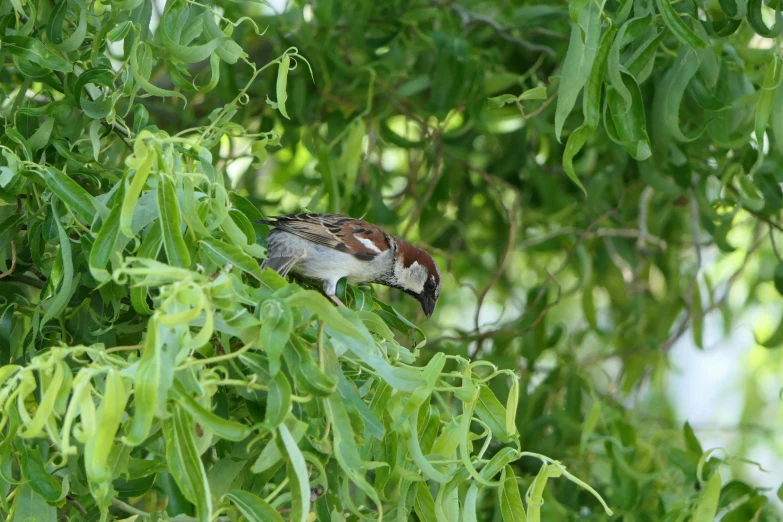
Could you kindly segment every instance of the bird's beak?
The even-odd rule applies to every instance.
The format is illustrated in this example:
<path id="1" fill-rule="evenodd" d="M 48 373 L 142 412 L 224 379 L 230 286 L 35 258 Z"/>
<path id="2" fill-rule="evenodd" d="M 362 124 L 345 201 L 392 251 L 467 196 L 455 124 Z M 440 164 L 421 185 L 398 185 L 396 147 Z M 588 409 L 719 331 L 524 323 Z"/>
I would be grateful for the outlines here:
<path id="1" fill-rule="evenodd" d="M 430 296 L 423 296 L 420 302 L 426 317 L 430 318 L 435 308 L 437 301 L 434 297 Z"/>

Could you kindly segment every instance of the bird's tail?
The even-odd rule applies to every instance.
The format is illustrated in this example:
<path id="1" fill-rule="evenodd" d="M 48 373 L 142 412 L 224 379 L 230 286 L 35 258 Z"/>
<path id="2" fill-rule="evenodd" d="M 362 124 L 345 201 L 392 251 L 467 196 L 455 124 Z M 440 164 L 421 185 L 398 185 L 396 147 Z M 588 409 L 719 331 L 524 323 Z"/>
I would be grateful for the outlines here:
<path id="1" fill-rule="evenodd" d="M 300 256 L 270 256 L 262 264 L 262 269 L 269 268 L 277 272 L 282 276 L 285 277 L 295 264 L 299 257 Z"/>

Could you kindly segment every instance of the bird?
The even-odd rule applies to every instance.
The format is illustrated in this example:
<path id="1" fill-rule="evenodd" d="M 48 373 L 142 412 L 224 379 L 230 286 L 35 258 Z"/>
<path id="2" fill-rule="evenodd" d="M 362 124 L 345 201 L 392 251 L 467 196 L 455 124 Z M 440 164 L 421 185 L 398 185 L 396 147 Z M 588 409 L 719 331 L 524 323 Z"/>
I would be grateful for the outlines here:
<path id="1" fill-rule="evenodd" d="M 437 264 L 430 254 L 400 238 L 392 236 L 377 226 L 362 220 L 336 214 L 301 213 L 276 216 L 256 221 L 272 228 L 267 235 L 267 256 L 261 268 L 270 268 L 284 277 L 290 272 L 304 278 L 323 282 L 323 293 L 338 306 L 345 306 L 335 294 L 338 282 L 345 277 L 350 284 L 365 283 L 380 284 L 401 290 L 418 300 L 426 317 L 431 317 L 440 295 L 441 287 L 441 275 Z"/>

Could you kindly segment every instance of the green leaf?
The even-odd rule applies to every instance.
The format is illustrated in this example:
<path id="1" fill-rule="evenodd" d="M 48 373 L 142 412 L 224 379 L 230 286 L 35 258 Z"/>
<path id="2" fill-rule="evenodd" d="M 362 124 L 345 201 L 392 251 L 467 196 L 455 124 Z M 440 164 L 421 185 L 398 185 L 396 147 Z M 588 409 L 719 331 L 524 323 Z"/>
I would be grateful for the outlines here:
<path id="1" fill-rule="evenodd" d="M 60 484 L 51 474 L 47 472 L 38 447 L 28 447 L 26 443 L 22 442 L 19 445 L 21 460 L 20 461 L 22 472 L 30 488 L 47 502 L 53 503 L 58 501 L 62 495 L 62 488 Z"/>
<path id="2" fill-rule="evenodd" d="M 598 400 L 594 400 L 590 410 L 585 418 L 584 425 L 582 431 L 580 443 L 580 451 L 584 452 L 587 444 L 596 427 L 601 414 L 601 405 Z"/>
<path id="3" fill-rule="evenodd" d="M 135 446 L 141 444 L 149 434 L 156 411 L 160 410 L 159 402 L 165 402 L 173 376 L 172 369 L 163 362 L 163 347 L 158 332 L 158 325 L 155 317 L 148 322 L 147 335 L 143 352 L 134 377 L 133 399 L 134 409 L 133 421 L 127 435 L 122 441 L 127 444 Z"/>
<path id="4" fill-rule="evenodd" d="M 417 415 L 415 415 L 406 426 L 411 435 L 407 440 L 407 446 L 409 454 L 421 471 L 425 478 L 440 483 L 445 484 L 452 478 L 451 474 L 440 472 L 424 456 L 419 442 Z"/>
<path id="5" fill-rule="evenodd" d="M 666 160 L 666 154 L 671 136 L 682 142 L 693 141 L 700 135 L 703 129 L 688 137 L 680 130 L 679 119 L 681 104 L 685 90 L 690 80 L 698 70 L 700 64 L 697 53 L 686 47 L 681 49 L 679 54 L 672 67 L 667 73 L 656 92 L 653 102 L 652 121 L 655 152 L 657 157 L 662 161 Z"/>
<path id="6" fill-rule="evenodd" d="M 186 23 L 192 24 L 197 23 L 200 27 L 204 18 L 200 17 L 195 22 L 187 16 L 192 9 L 185 4 L 175 1 L 166 3 L 161 21 L 159 33 L 164 48 L 174 57 L 186 63 L 195 63 L 203 61 L 215 52 L 220 43 L 219 39 L 213 37 L 203 44 L 190 46 L 181 44 L 169 35 L 169 29 L 181 34 Z M 190 30 L 194 30 L 191 26 Z"/>
<path id="7" fill-rule="evenodd" d="M 401 414 L 399 423 L 416 415 L 421 407 L 431 396 L 443 369 L 446 363 L 446 358 L 445 354 L 441 352 L 434 355 L 423 370 L 419 380 L 420 386 L 411 393 L 408 397 L 403 400 L 403 409 Z"/>
<path id="8" fill-rule="evenodd" d="M 747 501 L 739 505 L 727 513 L 721 518 L 721 522 L 738 522 L 758 520 L 763 509 L 768 503 L 767 497 L 760 495 L 755 495 Z"/>
<path id="9" fill-rule="evenodd" d="M 748 0 L 747 13 L 747 19 L 754 31 L 765 38 L 774 38 L 778 36 L 783 28 L 783 16 L 781 12 L 780 2 L 776 4 L 775 13 L 775 25 L 772 27 L 767 27 L 762 14 L 763 0 Z"/>
<path id="10" fill-rule="evenodd" d="M 508 104 L 516 103 L 519 97 L 509 94 L 504 94 L 499 96 L 489 98 L 488 101 L 491 107 L 496 108 L 500 108 Z"/>
<path id="11" fill-rule="evenodd" d="M 343 145 L 343 151 L 339 161 L 340 169 L 344 174 L 344 199 L 349 202 L 356 185 L 356 181 L 361 160 L 363 140 L 367 132 L 365 120 L 360 119 L 352 124 L 347 137 Z"/>
<path id="12" fill-rule="evenodd" d="M 274 377 L 279 372 L 281 356 L 293 329 L 293 316 L 289 307 L 286 302 L 278 299 L 268 299 L 261 304 L 259 311 L 259 316 L 263 321 L 260 340 L 261 346 L 267 354 L 269 362 L 269 373 Z"/>
<path id="13" fill-rule="evenodd" d="M 531 486 L 526 497 L 528 506 L 527 515 L 528 522 L 539 522 L 541 507 L 544 503 L 543 494 L 546 484 L 549 478 L 556 478 L 562 475 L 557 468 L 546 463 L 543 463 Z"/>
<path id="14" fill-rule="evenodd" d="M 772 105 L 776 95 L 776 91 L 781 82 L 781 61 L 776 55 L 769 63 L 763 84 L 762 84 L 758 102 L 756 105 L 755 122 L 755 130 L 757 142 L 759 143 L 759 150 L 762 150 L 763 138 L 772 109 Z"/>
<path id="15" fill-rule="evenodd" d="M 366 468 L 362 462 L 356 442 L 351 421 L 344 404 L 338 396 L 333 394 L 325 399 L 327 415 L 332 427 L 334 455 L 340 467 L 352 483 L 363 492 L 380 508 L 380 499 L 375 489 L 368 483 L 363 475 Z M 327 371 L 331 368 L 336 369 L 339 363 L 335 352 L 329 347 L 325 347 L 324 351 Z"/>
<path id="16" fill-rule="evenodd" d="M 586 191 L 573 168 L 573 159 L 579 151 L 583 148 L 589 137 L 593 135 L 597 128 L 600 120 L 601 95 L 607 60 L 617 31 L 614 25 L 606 31 L 601 39 L 600 46 L 596 56 L 594 65 L 591 71 L 583 98 L 584 123 L 568 137 L 563 155 L 563 166 L 569 178 L 577 184 L 586 195 Z"/>
<path id="17" fill-rule="evenodd" d="M 562 67 L 560 84 L 555 117 L 555 137 L 559 141 L 564 124 L 574 105 L 578 95 L 590 75 L 599 45 L 600 28 L 600 13 L 602 9 L 597 6 L 595 2 L 587 2 L 579 15 L 579 23 L 572 26 L 571 34 L 567 53 Z"/>
<path id="18" fill-rule="evenodd" d="M 505 427 L 505 432 L 511 436 L 517 433 L 516 419 L 519 400 L 520 388 L 519 379 L 515 376 L 514 378 L 508 394 L 506 406 Z"/>
<path id="19" fill-rule="evenodd" d="M 538 86 L 525 91 L 517 98 L 521 101 L 530 100 L 545 100 L 547 97 L 547 88 L 544 86 Z"/>
<path id="20" fill-rule="evenodd" d="M 289 371 L 293 376 L 296 387 L 310 394 L 322 397 L 326 397 L 336 390 L 336 383 L 322 371 L 302 342 L 297 338 L 293 336 L 288 348 L 281 353 Z"/>
<path id="21" fill-rule="evenodd" d="M 239 58 L 247 57 L 247 53 L 244 52 L 241 46 L 229 38 L 230 32 L 228 34 L 220 29 L 215 21 L 211 11 L 207 9 L 202 16 L 204 29 L 209 36 L 220 41 L 216 50 L 216 56 L 230 64 L 236 63 Z M 217 76 L 213 76 L 215 84 L 217 80 Z M 229 23 L 228 29 L 234 29 Z M 210 66 L 213 63 L 211 59 Z"/>
<path id="22" fill-rule="evenodd" d="M 55 120 L 51 117 L 46 119 L 42 125 L 29 137 L 28 144 L 32 152 L 35 152 L 45 147 L 49 144 L 50 137 L 53 129 Z"/>
<path id="23" fill-rule="evenodd" d="M 480 391 L 478 400 L 475 406 L 475 411 L 478 415 L 490 428 L 495 436 L 503 442 L 508 442 L 513 433 L 507 433 L 505 424 L 506 412 L 504 407 L 499 401 L 491 390 L 487 386 L 483 384 L 479 386 Z"/>
<path id="24" fill-rule="evenodd" d="M 113 470 L 109 460 L 109 456 L 115 446 L 114 440 L 120 425 L 124 411 L 127 398 L 125 387 L 120 372 L 111 367 L 106 374 L 105 391 L 98 410 L 95 422 L 96 430 L 95 435 L 86 442 L 84 452 L 85 468 L 92 492 L 100 501 L 102 505 L 108 504 Z"/>
<path id="25" fill-rule="evenodd" d="M 55 522 L 57 519 L 57 508 L 47 503 L 45 499 L 30 487 L 30 484 L 26 483 L 17 487 L 21 488 L 16 496 L 14 513 L 11 522 Z"/>
<path id="26" fill-rule="evenodd" d="M 631 75 L 622 74 L 625 90 L 630 97 L 630 105 L 624 100 L 620 92 L 611 87 L 607 91 L 607 104 L 612 114 L 612 124 L 605 117 L 608 135 L 623 146 L 630 155 L 639 162 L 647 159 L 652 155 L 650 140 L 646 131 L 646 118 L 640 89 Z M 612 125 L 616 133 L 616 138 L 610 129 Z"/>
<path id="27" fill-rule="evenodd" d="M 747 10 L 747 5 L 746 0 L 719 0 L 719 4 L 724 13 L 730 18 L 739 19 L 745 17 Z"/>
<path id="28" fill-rule="evenodd" d="M 111 42 L 116 42 L 122 40 L 124 40 L 133 26 L 132 21 L 125 21 L 119 23 L 108 32 L 106 36 L 107 40 Z"/>
<path id="29" fill-rule="evenodd" d="M 261 281 L 263 277 L 262 272 L 258 263 L 239 248 L 214 238 L 204 238 L 198 243 L 203 247 L 205 252 L 210 259 L 217 264 L 222 266 L 228 264 L 235 266 L 246 272 Z"/>
<path id="30" fill-rule="evenodd" d="M 46 183 L 50 190 L 55 194 L 86 224 L 91 224 L 97 213 L 93 198 L 86 190 L 75 181 L 64 173 L 48 167 L 45 172 L 45 177 Z"/>
<path id="31" fill-rule="evenodd" d="M 212 514 L 212 504 L 208 481 L 203 465 L 196 448 L 193 423 L 185 411 L 175 406 L 170 419 L 163 419 L 163 429 L 166 445 L 166 455 L 173 478 L 186 498 L 196 506 L 196 519 L 200 522 L 210 522 Z"/>
<path id="32" fill-rule="evenodd" d="M 629 73 L 622 66 L 620 60 L 620 52 L 625 45 L 626 33 L 630 33 L 630 39 L 634 39 L 634 33 L 638 32 L 640 28 L 646 28 L 649 24 L 652 17 L 648 14 L 628 21 L 620 28 L 616 38 L 615 38 L 609 55 L 607 67 L 607 73 L 611 86 L 618 95 L 622 98 L 624 105 L 622 109 L 622 113 L 626 113 L 631 111 L 633 102 L 633 98 L 631 93 L 626 84 L 627 80 L 623 78 L 623 73 Z"/>
<path id="33" fill-rule="evenodd" d="M 497 491 L 500 508 L 502 516 L 504 522 L 526 522 L 527 519 L 514 472 L 510 466 L 505 466 L 501 480 L 501 484 Z"/>
<path id="34" fill-rule="evenodd" d="M 74 270 L 71 241 L 55 210 L 52 215 L 57 227 L 60 244 L 59 255 L 62 262 L 63 270 L 62 284 L 52 300 L 41 321 L 40 326 L 42 328 L 51 319 L 57 316 L 64 310 L 76 288 L 78 288 L 79 274 L 74 277 Z"/>
<path id="35" fill-rule="evenodd" d="M 90 253 L 89 263 L 91 275 L 99 282 L 107 282 L 110 278 L 110 273 L 105 269 L 112 254 L 114 253 L 117 240 L 120 234 L 120 225 L 122 209 L 122 200 L 118 198 L 111 210 L 108 216 L 100 226 Z"/>
<path id="36" fill-rule="evenodd" d="M 150 94 L 155 96 L 166 97 L 174 96 L 180 98 L 187 104 L 185 96 L 178 92 L 164 89 L 156 86 L 149 82 L 149 68 L 151 70 L 152 52 L 145 43 L 139 43 L 131 53 L 130 63 L 131 69 L 134 79 L 139 85 L 142 88 Z"/>
<path id="37" fill-rule="evenodd" d="M 238 509 L 243 516 L 250 522 L 283 522 L 283 519 L 279 512 L 270 506 L 270 504 L 250 492 L 238 490 L 231 490 L 225 494 L 223 498 L 230 500 Z"/>
<path id="38" fill-rule="evenodd" d="M 701 48 L 706 48 L 708 44 L 705 40 L 685 23 L 669 1 L 665 0 L 656 0 L 656 4 L 661 15 L 665 23 L 674 36 L 684 44 L 694 50 Z M 699 23 L 697 19 L 694 23 Z"/>
<path id="39" fill-rule="evenodd" d="M 14 35 L 6 35 L 0 38 L 0 47 L 14 55 L 23 58 L 44 68 L 64 73 L 69 73 L 73 71 L 73 67 L 71 63 L 63 58 L 44 44 L 39 40 L 28 36 Z"/>
<path id="40" fill-rule="evenodd" d="M 283 448 L 289 460 L 288 467 L 288 477 L 291 485 L 292 497 L 292 510 L 291 521 L 307 522 L 308 516 L 310 509 L 310 485 L 309 478 L 305 461 L 296 441 L 284 423 L 278 427 L 278 431 Z"/>
<path id="41" fill-rule="evenodd" d="M 363 338 L 362 334 L 358 331 L 356 325 L 338 312 L 334 305 L 321 294 L 313 290 L 305 290 L 296 292 L 286 298 L 288 305 L 294 308 L 301 307 L 309 309 L 314 313 L 331 328 L 340 333 L 349 336 L 357 338 Z"/>
<path id="42" fill-rule="evenodd" d="M 703 453 L 701 445 L 695 435 L 692 428 L 688 422 L 685 422 L 683 428 L 683 433 L 687 449 L 691 453 L 696 456 L 700 457 Z"/>
<path id="43" fill-rule="evenodd" d="M 718 508 L 718 504 L 722 483 L 720 473 L 715 470 L 703 490 L 699 500 L 693 512 L 692 517 L 692 522 L 713 522 Z"/>
<path id="44" fill-rule="evenodd" d="M 274 439 L 263 449 L 251 468 L 252 473 L 262 473 L 274 467 L 281 459 L 284 452 L 278 445 Z M 294 442 L 298 444 L 301 439 L 304 435 L 308 425 L 289 416 L 286 423 Z"/>
<path id="45" fill-rule="evenodd" d="M 74 92 L 78 108 L 82 108 L 82 105 L 85 101 L 82 96 L 84 90 L 88 84 L 98 85 L 114 89 L 113 72 L 110 68 L 104 67 L 97 67 L 86 70 L 80 74 L 74 88 Z"/>
<path id="46" fill-rule="evenodd" d="M 134 236 L 132 229 L 132 223 L 133 215 L 141 193 L 145 186 L 154 162 L 156 161 L 157 153 L 146 145 L 145 136 L 144 132 L 137 140 L 134 149 L 134 154 L 126 159 L 126 165 L 132 169 L 135 169 L 135 173 L 122 201 L 121 228 L 124 235 L 130 238 Z"/>
<path id="47" fill-rule="evenodd" d="M 240 441 L 246 438 L 250 432 L 250 428 L 243 424 L 231 420 L 225 419 L 208 410 L 194 399 L 184 388 L 179 381 L 175 381 L 170 391 L 177 400 L 180 407 L 196 422 L 203 427 L 207 428 L 220 438 L 233 441 Z"/>
<path id="48" fill-rule="evenodd" d="M 360 322 L 353 325 L 354 329 L 358 331 L 359 336 L 349 336 L 338 330 L 326 319 L 326 331 L 333 346 L 342 351 L 348 350 L 369 366 L 382 377 L 384 381 L 400 391 L 411 391 L 416 389 L 419 385 L 414 372 L 403 367 L 395 367 L 381 354 L 371 336 Z M 342 307 L 339 312 L 347 316 L 351 313 Z"/>
<path id="49" fill-rule="evenodd" d="M 286 103 L 288 95 L 287 92 L 287 86 L 288 74 L 290 69 L 291 57 L 286 53 L 281 59 L 278 71 L 276 86 L 277 102 L 277 106 L 280 112 L 286 119 L 290 119 L 286 110 Z"/>
<path id="50" fill-rule="evenodd" d="M 158 209 L 164 249 L 168 260 L 171 265 L 185 268 L 191 265 L 190 255 L 181 231 L 180 211 L 173 182 L 166 176 L 158 177 L 157 197 Z"/>
<path id="51" fill-rule="evenodd" d="M 53 47 L 58 50 L 64 52 L 72 52 L 78 49 L 85 39 L 87 32 L 87 9 L 84 5 L 82 0 L 61 0 L 55 6 L 52 13 L 48 27 L 48 34 Z M 75 6 L 78 13 L 78 21 L 77 26 L 68 38 L 63 39 L 62 34 L 63 25 L 65 21 L 65 15 L 69 5 Z"/>
<path id="52" fill-rule="evenodd" d="M 290 383 L 286 377 L 282 372 L 278 372 L 273 378 L 267 369 L 265 360 L 256 354 L 249 353 L 241 356 L 242 360 L 247 364 L 249 368 L 259 376 L 261 381 L 266 383 L 269 387 L 266 404 L 266 412 L 264 420 L 265 427 L 271 431 L 283 423 L 288 414 L 292 404 Z"/>
<path id="53" fill-rule="evenodd" d="M 435 504 L 432 495 L 426 482 L 419 482 L 416 486 L 417 490 L 414 499 L 414 508 L 419 520 L 428 521 L 437 520 L 435 510 Z"/>
<path id="54" fill-rule="evenodd" d="M 182 216 L 188 227 L 200 238 L 211 238 L 211 234 L 202 221 L 197 209 L 197 202 L 193 183 L 186 178 L 182 180 L 183 195 L 182 202 Z"/>

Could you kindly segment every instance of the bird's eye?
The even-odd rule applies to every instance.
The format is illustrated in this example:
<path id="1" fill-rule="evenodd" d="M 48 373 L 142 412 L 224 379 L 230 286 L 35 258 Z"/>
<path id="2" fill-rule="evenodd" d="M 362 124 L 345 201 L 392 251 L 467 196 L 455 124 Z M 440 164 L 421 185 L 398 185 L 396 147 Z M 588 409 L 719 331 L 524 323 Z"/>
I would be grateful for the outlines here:
<path id="1" fill-rule="evenodd" d="M 430 290 L 434 290 L 435 286 L 434 280 L 430 278 L 430 279 L 427 280 L 425 284 L 425 289 Z"/>

